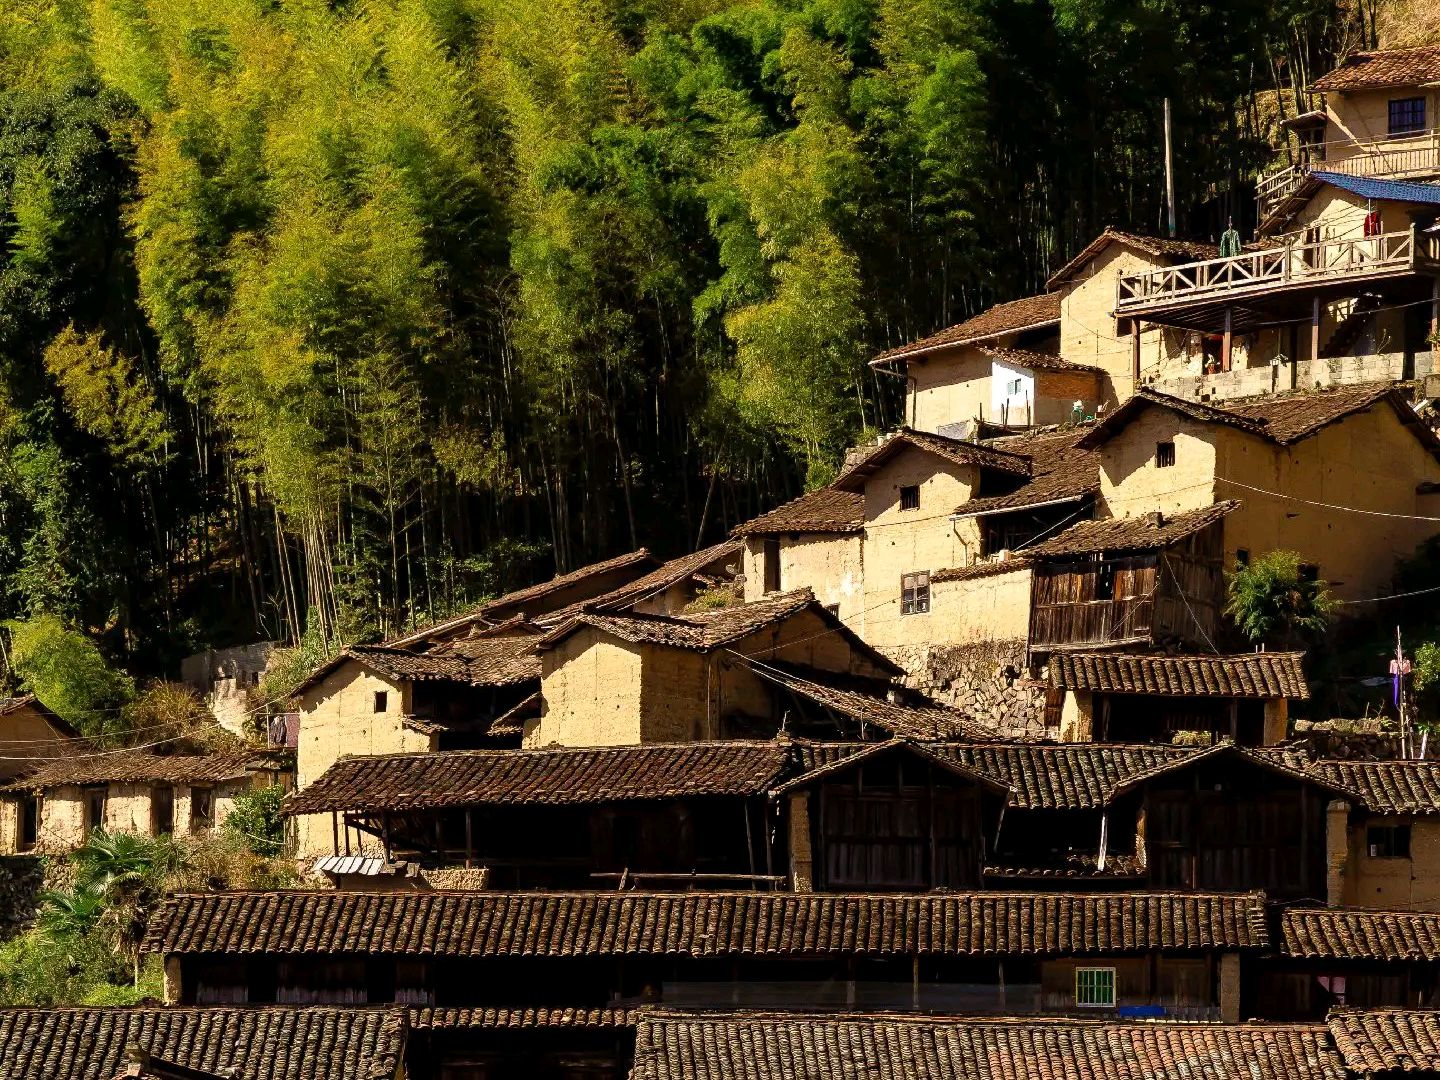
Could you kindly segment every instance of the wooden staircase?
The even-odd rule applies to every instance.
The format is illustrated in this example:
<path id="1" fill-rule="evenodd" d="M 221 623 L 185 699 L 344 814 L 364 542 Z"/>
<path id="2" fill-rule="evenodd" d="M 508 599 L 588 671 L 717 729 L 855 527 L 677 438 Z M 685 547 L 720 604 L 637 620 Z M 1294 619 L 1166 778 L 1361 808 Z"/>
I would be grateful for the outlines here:
<path id="1" fill-rule="evenodd" d="M 1351 355 L 1351 351 L 1365 325 L 1381 305 L 1381 297 L 1372 293 L 1362 293 L 1356 300 L 1353 307 L 1337 327 L 1320 351 L 1320 358 L 1325 359 Z"/>

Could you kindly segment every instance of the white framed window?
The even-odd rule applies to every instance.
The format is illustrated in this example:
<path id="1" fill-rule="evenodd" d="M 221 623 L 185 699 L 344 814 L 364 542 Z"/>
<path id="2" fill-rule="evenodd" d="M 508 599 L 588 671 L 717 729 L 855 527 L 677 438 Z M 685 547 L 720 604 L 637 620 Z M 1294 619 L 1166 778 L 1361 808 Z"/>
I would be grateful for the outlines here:
<path id="1" fill-rule="evenodd" d="M 1077 967 L 1075 971 L 1075 1003 L 1077 1007 L 1088 1008 L 1114 1008 L 1116 1003 L 1116 969 L 1112 967 Z"/>
<path id="2" fill-rule="evenodd" d="M 1020 395 L 1022 391 L 1023 383 L 1022 379 L 1017 378 L 1007 382 L 1007 396 L 1012 397 L 1016 397 Z"/>

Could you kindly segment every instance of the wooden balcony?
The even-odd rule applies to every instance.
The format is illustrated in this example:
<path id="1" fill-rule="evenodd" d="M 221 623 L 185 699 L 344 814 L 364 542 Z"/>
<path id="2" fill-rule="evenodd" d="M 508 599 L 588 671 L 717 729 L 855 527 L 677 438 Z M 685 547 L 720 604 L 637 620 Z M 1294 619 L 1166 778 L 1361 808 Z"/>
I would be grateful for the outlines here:
<path id="1" fill-rule="evenodd" d="M 1214 311 L 1237 305 L 1252 306 L 1265 299 L 1296 293 L 1344 290 L 1372 282 L 1440 272 L 1440 236 L 1422 234 L 1414 227 L 1408 230 L 1365 237 L 1338 238 L 1306 243 L 1293 236 L 1274 246 L 1231 257 L 1192 262 L 1119 278 L 1115 315 L 1190 326 L 1192 315 L 1207 321 Z"/>
<path id="2" fill-rule="evenodd" d="M 1290 201 L 1296 197 L 1306 178 L 1313 172 L 1326 172 L 1352 176 L 1391 179 L 1416 179 L 1440 175 L 1440 129 L 1365 143 L 1349 141 L 1334 142 L 1306 148 L 1307 160 L 1273 170 L 1261 176 L 1257 183 L 1258 220 L 1264 223 L 1283 217 Z"/>

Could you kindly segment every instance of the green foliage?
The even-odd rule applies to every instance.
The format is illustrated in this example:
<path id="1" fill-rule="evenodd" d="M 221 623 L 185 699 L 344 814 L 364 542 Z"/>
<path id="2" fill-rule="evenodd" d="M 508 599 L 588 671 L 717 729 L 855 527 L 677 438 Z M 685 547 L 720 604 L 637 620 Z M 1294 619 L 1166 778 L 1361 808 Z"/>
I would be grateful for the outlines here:
<path id="1" fill-rule="evenodd" d="M 1228 593 L 1225 611 L 1242 633 L 1251 640 L 1275 646 L 1294 644 L 1308 635 L 1317 635 L 1325 630 L 1338 607 L 1325 582 L 1310 577 L 1303 571 L 1303 557 L 1294 551 L 1275 550 L 1262 555 L 1228 575 Z"/>
<path id="2" fill-rule="evenodd" d="M 45 706 L 89 736 L 100 738 L 118 737 L 126 731 L 123 709 L 133 696 L 135 687 L 128 676 L 111 668 L 96 645 L 83 634 L 66 626 L 52 615 L 39 615 L 27 620 L 10 620 L 3 625 L 10 635 L 10 662 L 25 684 Z"/>
<path id="3" fill-rule="evenodd" d="M 44 365 L 57 383 L 71 415 L 80 427 L 105 442 L 119 462 L 135 468 L 158 462 L 166 456 L 169 439 L 164 418 L 146 381 L 118 352 L 104 344 L 99 333 L 81 334 L 71 325 L 54 338 L 44 351 Z"/>
<path id="4" fill-rule="evenodd" d="M 246 792 L 235 799 L 232 811 L 224 820 L 222 828 L 237 846 L 243 846 L 256 855 L 264 857 L 275 857 L 280 855 L 284 847 L 286 819 L 281 816 L 280 807 L 285 795 L 284 789 L 276 784 Z"/>

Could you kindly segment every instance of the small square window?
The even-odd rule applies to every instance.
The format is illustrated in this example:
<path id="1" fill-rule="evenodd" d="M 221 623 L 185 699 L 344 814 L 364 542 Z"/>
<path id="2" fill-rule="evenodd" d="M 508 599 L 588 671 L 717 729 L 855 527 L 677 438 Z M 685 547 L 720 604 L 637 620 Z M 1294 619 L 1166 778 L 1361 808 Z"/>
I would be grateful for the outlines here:
<path id="1" fill-rule="evenodd" d="M 1007 384 L 1007 396 L 1012 397 L 1017 397 L 1021 395 L 1023 384 L 1022 379 L 1018 379 L 1010 380 Z"/>
<path id="2" fill-rule="evenodd" d="M 824 605 L 825 611 L 832 616 L 838 618 L 840 613 L 840 605 L 837 603 L 833 604 L 828 604 Z"/>
<path id="3" fill-rule="evenodd" d="M 96 786 L 85 788 L 85 795 L 84 827 L 87 835 L 97 829 L 104 829 L 106 825 L 106 811 L 108 796 L 108 786 Z"/>
<path id="4" fill-rule="evenodd" d="M 900 510 L 905 511 L 920 509 L 920 489 L 918 485 L 909 485 L 900 487 Z"/>
<path id="5" fill-rule="evenodd" d="M 1077 1007 L 1088 1008 L 1114 1008 L 1116 1003 L 1116 969 L 1112 967 L 1078 967 L 1075 972 L 1075 1003 Z"/>
<path id="6" fill-rule="evenodd" d="M 902 616 L 930 611 L 930 584 L 928 572 L 916 572 L 902 576 Z"/>
<path id="7" fill-rule="evenodd" d="M 1410 825 L 1398 825 L 1396 826 L 1372 826 L 1367 828 L 1367 851 L 1371 858 L 1410 858 Z"/>
<path id="8" fill-rule="evenodd" d="M 1317 564 L 1308 564 L 1302 564 L 1299 568 L 1299 575 L 1302 580 L 1308 582 L 1315 582 L 1319 580 L 1319 568 Z"/>
<path id="9" fill-rule="evenodd" d="M 1095 583 L 1095 600 L 1112 600 L 1114 596 L 1115 572 L 1116 568 L 1114 562 L 1103 562 L 1097 567 Z"/>
<path id="10" fill-rule="evenodd" d="M 387 711 L 388 705 L 388 691 L 376 691 L 374 694 L 373 711 L 376 713 L 383 713 Z"/>
<path id="11" fill-rule="evenodd" d="M 1155 459 L 1157 468 L 1165 468 L 1174 466 L 1176 462 L 1176 449 L 1173 441 L 1157 442 Z"/>
<path id="12" fill-rule="evenodd" d="M 1248 549 L 1237 549 L 1235 560 L 1237 568 L 1243 568 L 1248 566 L 1250 562 L 1250 554 Z"/>
<path id="13" fill-rule="evenodd" d="M 1389 101 L 1389 122 L 1388 131 L 1390 135 L 1397 135 L 1423 132 L 1426 128 L 1426 103 L 1424 97 L 1411 97 L 1402 99 L 1393 99 Z"/>

